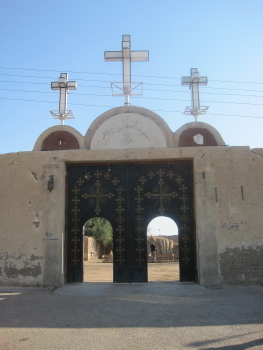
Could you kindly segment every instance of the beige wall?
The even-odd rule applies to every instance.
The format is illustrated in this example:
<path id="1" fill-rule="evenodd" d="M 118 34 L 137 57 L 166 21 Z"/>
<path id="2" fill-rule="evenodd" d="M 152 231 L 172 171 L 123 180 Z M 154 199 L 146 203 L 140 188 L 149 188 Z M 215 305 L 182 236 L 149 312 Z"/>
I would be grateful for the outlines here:
<path id="1" fill-rule="evenodd" d="M 223 147 L 204 147 L 114 150 L 79 150 L 44 152 L 38 151 L 13 153 L 0 155 L 0 205 L 1 209 L 0 220 L 0 283 L 8 285 L 37 285 L 58 286 L 64 283 L 64 255 L 66 163 L 113 162 L 140 160 L 150 161 L 163 160 L 193 159 L 194 167 L 197 261 L 199 279 L 200 285 L 241 284 L 263 284 L 263 267 L 262 263 L 263 245 L 263 223 L 262 214 L 263 192 L 263 149 L 250 150 L 249 147 Z M 54 188 L 50 193 L 46 187 L 50 175 L 54 175 Z M 39 227 L 32 223 L 38 213 Z M 241 187 L 243 185 L 243 199 Z"/>

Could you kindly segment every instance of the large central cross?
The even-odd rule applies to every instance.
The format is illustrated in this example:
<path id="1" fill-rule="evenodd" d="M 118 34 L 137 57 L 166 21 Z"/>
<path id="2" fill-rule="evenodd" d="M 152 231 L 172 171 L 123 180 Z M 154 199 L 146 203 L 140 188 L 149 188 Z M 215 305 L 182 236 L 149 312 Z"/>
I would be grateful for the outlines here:
<path id="1" fill-rule="evenodd" d="M 62 125 L 64 124 L 64 120 L 68 119 L 72 119 L 74 118 L 74 114 L 71 110 L 67 110 L 67 95 L 69 91 L 69 90 L 73 90 L 77 89 L 77 85 L 76 81 L 68 81 L 68 74 L 66 73 L 61 73 L 60 77 L 59 77 L 57 82 L 51 82 L 51 89 L 54 90 L 60 90 L 59 106 L 59 110 L 57 111 L 50 111 L 54 118 L 56 119 L 60 119 Z"/>
<path id="2" fill-rule="evenodd" d="M 123 86 L 122 90 L 125 97 L 125 105 L 130 105 L 129 98 L 132 90 L 131 85 L 131 62 L 136 61 L 149 61 L 149 51 L 132 51 L 130 47 L 130 35 L 122 35 L 122 51 L 104 51 L 104 57 L 105 61 L 123 61 Z"/>
<path id="3" fill-rule="evenodd" d="M 189 88 L 192 89 L 192 107 L 186 107 L 184 114 L 193 115 L 194 115 L 196 121 L 197 121 L 197 117 L 202 114 L 205 114 L 208 108 L 209 107 L 200 107 L 199 92 L 199 85 L 207 85 L 207 77 L 200 77 L 200 75 L 197 69 L 198 68 L 191 68 L 190 72 L 191 76 L 189 77 L 183 76 L 181 79 L 181 84 L 184 85 L 189 85 Z"/>
<path id="4" fill-rule="evenodd" d="M 148 198 L 157 199 L 157 201 L 160 201 L 160 204 L 159 211 L 162 215 L 165 210 L 164 205 L 166 201 L 167 203 L 170 199 L 169 197 L 175 198 L 175 197 L 179 195 L 175 192 L 169 192 L 169 187 L 165 185 L 164 187 L 164 181 L 160 178 L 159 183 L 158 181 L 159 187 L 160 188 L 156 187 L 153 190 L 154 193 L 152 193 L 148 192 L 148 193 L 144 195 Z"/>
<path id="5" fill-rule="evenodd" d="M 81 196 L 85 198 L 86 199 L 90 199 L 91 204 L 95 204 L 95 212 L 98 216 L 99 215 L 101 211 L 100 207 L 100 203 L 104 203 L 106 202 L 106 198 L 111 198 L 115 195 L 109 192 L 105 189 L 101 187 L 101 184 L 99 180 L 97 180 L 95 184 L 95 188 L 91 188 L 90 193 L 86 193 Z"/>

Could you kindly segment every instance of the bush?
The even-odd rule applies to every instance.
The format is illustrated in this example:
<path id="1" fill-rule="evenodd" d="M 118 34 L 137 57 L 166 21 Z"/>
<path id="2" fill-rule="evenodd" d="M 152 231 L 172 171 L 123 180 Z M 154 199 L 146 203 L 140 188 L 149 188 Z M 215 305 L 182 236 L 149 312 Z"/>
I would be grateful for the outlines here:
<path id="1" fill-rule="evenodd" d="M 108 247 L 106 248 L 112 249 L 113 232 L 111 224 L 106 219 L 99 217 L 95 217 L 90 219 L 85 223 L 84 228 L 85 235 L 90 237 L 94 237 L 102 243 L 105 248 Z"/>

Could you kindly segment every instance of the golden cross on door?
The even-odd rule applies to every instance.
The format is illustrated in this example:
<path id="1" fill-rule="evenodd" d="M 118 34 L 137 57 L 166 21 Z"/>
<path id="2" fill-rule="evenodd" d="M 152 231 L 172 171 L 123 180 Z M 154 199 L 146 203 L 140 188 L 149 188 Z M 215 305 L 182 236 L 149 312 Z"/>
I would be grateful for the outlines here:
<path id="1" fill-rule="evenodd" d="M 97 180 L 95 184 L 95 187 L 92 187 L 89 191 L 89 193 L 86 193 L 81 196 L 85 198 L 86 199 L 90 198 L 89 199 L 90 204 L 95 205 L 96 208 L 95 211 L 96 214 L 99 215 L 101 211 L 100 206 L 100 204 L 105 203 L 107 198 L 111 198 L 115 195 L 109 192 L 101 186 L 101 184 L 99 180 Z"/>
<path id="2" fill-rule="evenodd" d="M 158 183 L 159 185 L 159 187 L 157 186 L 153 188 L 153 193 L 148 192 L 145 196 L 148 198 L 156 199 L 156 203 L 158 203 L 160 200 L 160 204 L 159 211 L 162 215 L 165 210 L 164 205 L 170 201 L 170 197 L 174 198 L 179 195 L 173 191 L 172 193 L 167 185 L 164 185 L 164 182 L 161 178 Z"/>

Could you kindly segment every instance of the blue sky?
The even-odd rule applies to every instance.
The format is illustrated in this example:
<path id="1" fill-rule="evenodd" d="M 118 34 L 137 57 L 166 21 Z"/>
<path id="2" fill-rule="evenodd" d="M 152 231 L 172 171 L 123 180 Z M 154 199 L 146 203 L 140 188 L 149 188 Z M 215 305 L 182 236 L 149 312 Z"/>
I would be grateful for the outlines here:
<path id="1" fill-rule="evenodd" d="M 168 0 L 155 2 L 147 0 L 135 1 L 92 1 L 77 0 L 73 2 L 57 0 L 48 1 L 20 0 L 0 1 L 0 41 L 1 45 L 0 76 L 0 113 L 2 125 L 0 132 L 0 153 L 31 151 L 39 135 L 49 127 L 59 124 L 59 121 L 53 119 L 49 111 L 58 109 L 58 92 L 50 90 L 50 81 L 56 81 L 61 72 L 68 72 L 70 80 L 77 80 L 78 90 L 69 92 L 68 107 L 74 111 L 76 118 L 65 123 L 75 128 L 84 135 L 95 118 L 111 108 L 124 105 L 124 98 L 111 96 L 110 81 L 122 81 L 122 62 L 104 62 L 104 51 L 121 50 L 122 34 L 131 34 L 131 49 L 136 50 L 149 50 L 150 62 L 136 62 L 132 64 L 132 81 L 145 83 L 142 97 L 131 98 L 131 104 L 147 108 L 154 111 L 162 117 L 173 131 L 194 119 L 183 114 L 185 107 L 191 105 L 191 93 L 188 87 L 182 86 L 180 80 L 182 76 L 188 76 L 191 68 L 197 68 L 202 76 L 208 76 L 208 85 L 200 88 L 200 96 L 201 106 L 209 106 L 208 113 L 198 119 L 210 124 L 218 130 L 227 144 L 231 146 L 249 146 L 253 148 L 263 147 L 263 80 L 262 75 L 263 47 L 262 43 L 263 23 L 262 19 L 263 7 L 263 0 L 212 0 L 186 1 Z"/>

